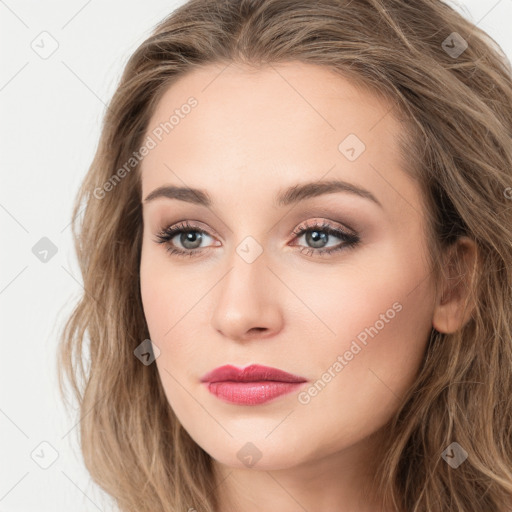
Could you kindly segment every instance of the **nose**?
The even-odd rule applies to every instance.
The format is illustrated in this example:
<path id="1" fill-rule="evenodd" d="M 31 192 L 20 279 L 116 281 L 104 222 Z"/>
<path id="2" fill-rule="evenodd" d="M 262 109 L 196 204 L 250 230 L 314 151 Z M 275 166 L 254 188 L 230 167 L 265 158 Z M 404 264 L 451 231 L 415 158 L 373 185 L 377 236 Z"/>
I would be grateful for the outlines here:
<path id="1" fill-rule="evenodd" d="M 258 338 L 267 338 L 273 336 L 282 329 L 283 321 L 283 315 L 279 300 L 283 285 L 266 264 L 268 263 L 264 252 L 254 261 L 249 263 L 235 253 L 232 259 L 231 269 L 218 285 L 217 293 L 212 320 L 213 327 L 225 337 L 237 341 L 246 341 Z"/>

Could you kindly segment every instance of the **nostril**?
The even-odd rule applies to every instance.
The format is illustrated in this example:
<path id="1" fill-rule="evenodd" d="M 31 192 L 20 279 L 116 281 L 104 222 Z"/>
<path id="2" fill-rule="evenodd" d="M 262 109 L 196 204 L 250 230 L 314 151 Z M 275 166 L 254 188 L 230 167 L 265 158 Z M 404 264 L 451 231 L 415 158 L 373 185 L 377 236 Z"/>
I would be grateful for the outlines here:
<path id="1" fill-rule="evenodd" d="M 265 331 L 266 329 L 267 328 L 259 327 L 254 327 L 256 328 L 252 328 L 249 332 L 254 331 Z"/>

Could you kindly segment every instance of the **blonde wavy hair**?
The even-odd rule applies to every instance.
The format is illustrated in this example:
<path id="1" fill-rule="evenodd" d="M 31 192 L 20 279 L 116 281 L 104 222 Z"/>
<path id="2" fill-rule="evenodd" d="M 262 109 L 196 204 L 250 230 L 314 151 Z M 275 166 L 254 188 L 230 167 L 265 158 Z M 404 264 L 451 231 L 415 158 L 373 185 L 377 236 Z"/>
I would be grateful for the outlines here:
<path id="1" fill-rule="evenodd" d="M 387 505 L 400 512 L 503 512 L 512 510 L 512 73 L 510 63 L 493 39 L 442 1 L 433 0 L 190 0 L 161 21 L 131 56 L 106 111 L 97 151 L 75 201 L 72 230 L 85 291 L 63 328 L 58 348 L 59 387 L 66 402 L 66 382 L 80 406 L 80 445 L 87 471 L 123 512 L 218 511 L 211 457 L 192 440 L 176 417 L 165 396 L 155 365 L 144 366 L 134 355 L 135 348 L 149 336 L 142 305 L 139 282 L 142 224 L 140 172 L 137 165 L 107 194 L 96 193 L 140 147 L 154 109 L 165 90 L 185 74 L 209 63 L 243 63 L 255 67 L 296 60 L 325 67 L 390 100 L 406 134 L 402 146 L 405 171 L 420 184 L 428 209 L 429 235 L 434 277 L 448 276 L 440 255 L 463 235 L 477 242 L 478 266 L 465 286 L 475 305 L 469 321 L 454 334 L 442 334 L 433 328 L 418 377 L 388 426 L 388 443 L 377 460 L 374 487 Z M 443 461 L 440 453 L 455 440 L 470 453 L 466 461 L 455 470 Z M 446 50 L 465 40 L 468 46 L 459 56 Z"/>

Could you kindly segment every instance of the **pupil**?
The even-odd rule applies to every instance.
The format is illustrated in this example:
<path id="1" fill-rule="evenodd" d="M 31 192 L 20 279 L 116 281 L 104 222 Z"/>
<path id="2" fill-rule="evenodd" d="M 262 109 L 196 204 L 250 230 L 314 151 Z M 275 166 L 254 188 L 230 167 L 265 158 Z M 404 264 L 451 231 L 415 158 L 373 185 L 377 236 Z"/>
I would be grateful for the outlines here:
<path id="1" fill-rule="evenodd" d="M 315 248 L 320 247 L 327 242 L 327 234 L 319 231 L 313 231 L 307 234 L 306 235 L 306 239 L 308 243 L 312 243 L 313 244 Z M 316 244 L 321 244 L 319 245 L 314 245 Z"/>
<path id="2" fill-rule="evenodd" d="M 200 233 L 196 232 L 188 232 L 186 233 L 182 233 L 180 238 L 180 242 L 182 243 L 185 248 L 192 249 L 196 248 L 200 246 L 201 240 L 202 235 Z M 192 243 L 192 246 L 187 245 L 189 242 Z"/>

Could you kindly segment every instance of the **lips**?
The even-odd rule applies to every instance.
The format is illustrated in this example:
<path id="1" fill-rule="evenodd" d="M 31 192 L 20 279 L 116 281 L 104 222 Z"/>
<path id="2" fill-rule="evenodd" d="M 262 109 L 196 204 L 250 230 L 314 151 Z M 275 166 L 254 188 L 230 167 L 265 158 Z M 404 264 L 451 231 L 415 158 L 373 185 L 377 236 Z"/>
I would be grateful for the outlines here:
<path id="1" fill-rule="evenodd" d="M 294 375 L 279 369 L 260 365 L 251 365 L 243 369 L 230 365 L 224 365 L 209 372 L 201 378 L 201 382 L 208 382 L 210 383 L 232 381 L 230 382 L 256 382 L 267 381 L 291 383 L 299 383 L 308 381 L 303 377 Z"/>
<path id="2" fill-rule="evenodd" d="M 230 365 L 226 365 L 217 368 L 203 376 L 201 380 L 212 394 L 222 401 L 237 405 L 252 406 L 263 404 L 295 391 L 304 386 L 307 379 L 275 368 L 258 365 L 251 365 L 243 369 Z"/>

